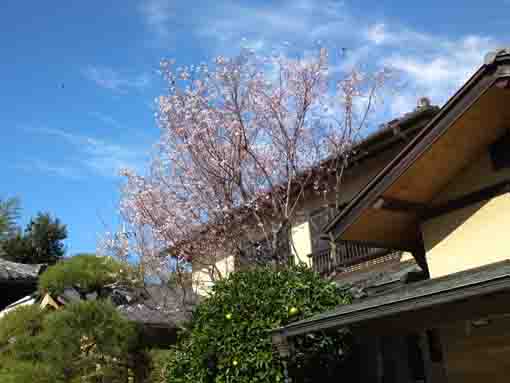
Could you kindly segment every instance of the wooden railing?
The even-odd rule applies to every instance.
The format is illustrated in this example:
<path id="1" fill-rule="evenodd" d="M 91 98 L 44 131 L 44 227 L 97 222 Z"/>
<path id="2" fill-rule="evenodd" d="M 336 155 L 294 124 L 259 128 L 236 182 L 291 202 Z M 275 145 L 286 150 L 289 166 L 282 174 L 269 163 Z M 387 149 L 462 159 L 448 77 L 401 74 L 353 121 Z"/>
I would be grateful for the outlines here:
<path id="1" fill-rule="evenodd" d="M 334 252 L 329 248 L 315 252 L 309 255 L 312 261 L 312 269 L 322 275 L 327 275 L 332 273 L 341 271 L 354 265 L 372 260 L 377 258 L 386 256 L 397 252 L 388 249 L 376 248 L 361 244 L 341 241 L 336 244 L 336 251 Z"/>

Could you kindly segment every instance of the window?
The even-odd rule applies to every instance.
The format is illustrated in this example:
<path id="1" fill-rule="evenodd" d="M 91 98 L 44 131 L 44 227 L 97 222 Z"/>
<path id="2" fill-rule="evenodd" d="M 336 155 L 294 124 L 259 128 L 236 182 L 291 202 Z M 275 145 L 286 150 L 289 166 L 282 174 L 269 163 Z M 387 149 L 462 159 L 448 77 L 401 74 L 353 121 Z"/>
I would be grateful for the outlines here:
<path id="1" fill-rule="evenodd" d="M 289 257 L 290 251 L 290 244 L 288 235 L 286 232 L 282 232 L 279 238 L 279 242 L 277 246 L 279 254 L 275 254 L 272 247 L 273 247 L 272 239 L 250 240 L 245 240 L 242 244 L 239 255 L 236 259 L 236 269 L 239 269 L 249 265 L 264 265 L 272 262 L 283 263 L 293 261 L 293 257 Z"/>
<path id="2" fill-rule="evenodd" d="M 506 168 L 510 168 L 510 132 L 507 132 L 505 135 L 489 146 L 489 151 L 493 166 L 496 171 Z"/>
<path id="3" fill-rule="evenodd" d="M 249 265 L 261 265 L 271 261 L 271 257 L 272 257 L 270 244 L 266 240 L 254 241 L 250 241 L 248 240 L 243 243 L 239 256 L 236 260 L 236 269 L 241 269 Z"/>
<path id="4" fill-rule="evenodd" d="M 335 209 L 329 207 L 325 207 L 317 210 L 311 213 L 309 217 L 310 234 L 311 242 L 311 248 L 313 253 L 324 250 L 329 248 L 329 241 L 327 240 L 321 239 L 322 230 L 334 216 Z"/>

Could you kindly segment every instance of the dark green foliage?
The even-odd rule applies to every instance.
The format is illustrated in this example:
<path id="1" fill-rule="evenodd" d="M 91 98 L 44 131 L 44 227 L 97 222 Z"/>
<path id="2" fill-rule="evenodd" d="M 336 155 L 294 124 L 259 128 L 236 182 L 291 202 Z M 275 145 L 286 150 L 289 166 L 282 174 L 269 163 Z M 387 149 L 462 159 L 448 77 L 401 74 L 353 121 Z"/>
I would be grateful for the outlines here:
<path id="1" fill-rule="evenodd" d="M 63 382 L 126 382 L 131 353 L 137 345 L 138 335 L 134 325 L 125 320 L 110 303 L 103 301 L 82 301 L 67 306 L 63 309 L 45 314 L 36 306 L 21 307 L 9 313 L 0 320 L 0 382 Z"/>
<path id="2" fill-rule="evenodd" d="M 91 376 L 120 377 L 127 373 L 127 362 L 129 358 L 129 351 L 136 347 L 136 331 L 133 324 L 124 319 L 110 303 L 103 301 L 85 301 L 70 305 L 64 310 L 59 310 L 45 318 L 44 330 L 41 334 L 43 344 L 49 343 L 49 347 L 43 352 L 43 359 L 57 369 L 62 371 L 66 377 Z M 98 370 L 96 365 L 101 366 Z"/>
<path id="3" fill-rule="evenodd" d="M 59 218 L 53 218 L 47 213 L 39 213 L 36 217 L 32 219 L 25 229 L 24 233 L 19 232 L 14 235 L 10 235 L 3 243 L 3 257 L 14 262 L 33 264 L 53 264 L 65 254 L 65 247 L 63 242 L 67 237 L 67 230 L 66 226 L 61 224 Z"/>
<path id="4" fill-rule="evenodd" d="M 263 268 L 235 273 L 214 285 L 212 295 L 200 304 L 194 314 L 190 329 L 168 359 L 164 370 L 168 382 L 242 382 L 277 382 L 284 379 L 282 359 L 273 352 L 269 330 L 349 302 L 350 298 L 333 284 L 324 280 L 304 266 L 298 266 L 287 270 L 277 271 L 267 268 Z M 334 355 L 338 355 L 338 349 L 344 346 L 342 333 L 329 336 L 318 334 L 314 338 L 301 341 L 297 353 L 301 357 L 289 362 L 296 375 L 304 376 L 303 372 L 323 367 L 316 364 L 313 355 L 334 351 Z"/>
<path id="5" fill-rule="evenodd" d="M 106 285 L 116 282 L 124 282 L 127 284 L 133 284 L 137 282 L 133 269 L 129 265 L 123 264 L 109 257 L 100 257 L 93 254 L 78 254 L 54 265 L 49 267 L 39 278 L 39 291 L 43 294 L 47 292 L 54 294 L 60 294 L 65 288 L 76 287 L 85 292 L 98 291 Z"/>
<path id="6" fill-rule="evenodd" d="M 128 371 L 132 371 L 142 365 L 148 365 L 136 325 L 124 318 L 110 302 L 99 294 L 97 300 L 85 300 L 68 304 L 57 310 L 41 310 L 37 304 L 19 307 L 0 319 L 0 382 L 31 383 L 35 382 L 50 383 L 97 383 L 102 382 L 115 383 L 128 382 Z M 94 291 L 100 292 L 105 286 L 114 282 L 121 282 L 123 286 L 137 283 L 134 272 L 131 267 L 107 257 L 98 257 L 93 254 L 81 254 L 62 261 L 50 267 L 41 275 L 39 288 L 42 295 L 49 291 L 54 297 L 65 289 L 71 287 L 83 294 Z"/>
<path id="7" fill-rule="evenodd" d="M 53 219 L 48 213 L 39 213 L 36 218 L 32 219 L 25 231 L 25 237 L 27 237 L 31 243 L 32 249 L 31 259 L 26 263 L 46 263 L 50 264 L 54 263 L 65 254 L 65 248 L 63 242 L 61 242 L 67 238 L 67 230 L 66 226 L 61 224 L 58 218 Z"/>
<path id="8" fill-rule="evenodd" d="M 0 378 L 2 383 L 64 383 L 55 371 L 53 371 L 50 365 L 38 362 L 28 361 L 6 360 L 0 367 Z"/>
<path id="9" fill-rule="evenodd" d="M 19 200 L 16 198 L 10 198 L 5 200 L 0 199 L 0 241 L 3 241 L 16 231 L 16 221 L 19 217 Z"/>
<path id="10" fill-rule="evenodd" d="M 3 252 L 2 257 L 11 261 L 21 263 L 31 263 L 30 260 L 32 258 L 33 250 L 32 245 L 29 238 L 25 237 L 21 231 L 19 231 L 8 236 L 2 243 L 1 247 Z"/>
<path id="11" fill-rule="evenodd" d="M 37 305 L 25 305 L 27 306 L 22 306 L 8 313 L 5 317 L 1 319 L 0 334 L 0 349 L 8 345 L 12 338 L 16 338 L 35 335 L 41 330 L 44 313 Z"/>
<path id="12" fill-rule="evenodd" d="M 42 360 L 42 349 L 47 346 L 39 337 L 43 327 L 44 317 L 44 313 L 37 305 L 31 306 L 21 306 L 10 312 L 0 320 L 0 381 L 3 382 L 29 383 L 34 381 L 33 377 L 37 376 L 39 382 L 51 382 L 55 377 L 51 372 L 50 366 Z"/>
<path id="13" fill-rule="evenodd" d="M 149 351 L 149 355 L 151 362 L 150 368 L 151 372 L 149 379 L 149 383 L 166 383 L 167 369 L 169 360 L 173 361 L 174 351 L 165 349 L 154 349 Z"/>

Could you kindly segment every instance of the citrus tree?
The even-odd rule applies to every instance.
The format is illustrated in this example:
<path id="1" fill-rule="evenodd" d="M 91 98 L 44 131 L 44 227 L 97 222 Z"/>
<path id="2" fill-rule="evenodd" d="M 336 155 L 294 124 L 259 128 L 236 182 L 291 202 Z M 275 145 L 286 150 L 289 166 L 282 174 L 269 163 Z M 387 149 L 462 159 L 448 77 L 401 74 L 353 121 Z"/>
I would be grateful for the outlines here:
<path id="1" fill-rule="evenodd" d="M 267 267 L 238 272 L 215 284 L 211 295 L 198 306 L 188 329 L 183 335 L 181 342 L 174 348 L 163 365 L 158 376 L 163 377 L 162 381 L 183 383 L 200 382 L 278 382 L 284 379 L 284 362 L 288 362 L 289 369 L 297 376 L 305 378 L 307 374 L 312 374 L 325 367 L 316 356 L 323 354 L 338 356 L 331 363 L 340 363 L 342 358 L 337 351 L 346 348 L 345 335 L 339 332 L 334 334 L 314 334 L 313 336 L 297 340 L 297 348 L 292 360 L 284 361 L 273 350 L 269 330 L 332 308 L 350 302 L 350 297 L 346 292 L 340 291 L 335 284 L 321 279 L 319 275 L 303 266 L 297 266 L 292 268 L 278 271 Z"/>

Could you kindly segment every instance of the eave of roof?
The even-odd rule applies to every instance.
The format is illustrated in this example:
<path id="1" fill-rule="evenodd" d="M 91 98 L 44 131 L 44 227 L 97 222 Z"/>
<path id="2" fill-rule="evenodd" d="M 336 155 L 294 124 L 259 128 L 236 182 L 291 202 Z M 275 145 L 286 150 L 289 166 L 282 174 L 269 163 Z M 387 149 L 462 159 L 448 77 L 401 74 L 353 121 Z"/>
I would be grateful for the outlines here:
<path id="1" fill-rule="evenodd" d="M 388 188 L 395 182 L 404 171 L 412 165 L 414 161 L 436 141 L 458 117 L 462 113 L 467 109 L 498 80 L 504 78 L 510 78 L 510 68 L 499 65 L 510 63 L 510 49 L 504 49 L 487 55 L 485 62 L 475 73 L 449 100 L 432 119 L 397 155 L 393 160 L 389 163 L 352 199 L 350 203 L 333 218 L 323 229 L 323 233 L 332 233 L 335 238 L 339 238 L 347 228 L 357 220 L 364 209 L 368 207 Z"/>
<path id="2" fill-rule="evenodd" d="M 359 142 L 353 149 L 357 152 L 362 152 L 366 150 L 374 150 L 379 144 L 383 143 L 387 140 L 400 134 L 408 134 L 412 130 L 414 130 L 421 127 L 414 125 L 422 119 L 430 119 L 441 109 L 437 106 L 430 106 L 420 107 L 413 111 L 405 114 L 404 115 L 385 124 L 384 127 L 369 135 Z"/>
<path id="3" fill-rule="evenodd" d="M 405 114 L 400 117 L 383 124 L 382 127 L 362 139 L 351 147 L 350 151 L 353 153 L 346 167 L 348 168 L 369 157 L 376 155 L 392 146 L 403 139 L 413 137 L 419 131 L 439 112 L 440 107 L 431 105 L 429 106 L 420 107 L 413 111 Z M 334 161 L 334 158 L 326 158 L 313 168 L 320 169 L 328 169 L 327 164 Z"/>
<path id="4" fill-rule="evenodd" d="M 38 265 L 23 264 L 0 259 L 0 283 L 28 282 L 36 282 L 38 277 L 45 265 Z"/>
<path id="5" fill-rule="evenodd" d="M 291 337 L 310 332 L 339 328 L 345 326 L 396 315 L 460 301 L 464 301 L 469 298 L 484 296 L 497 293 L 510 291 L 510 261 L 504 261 L 486 266 L 453 274 L 443 277 L 405 285 L 389 292 L 367 298 L 357 303 L 341 306 L 336 309 L 304 320 L 289 324 L 288 326 L 275 329 L 271 332 L 287 337 Z"/>
<path id="6" fill-rule="evenodd" d="M 383 127 L 365 137 L 351 147 L 350 151 L 352 154 L 346 166 L 346 170 L 355 165 L 359 165 L 364 160 L 377 155 L 382 152 L 390 148 L 399 142 L 414 137 L 441 109 L 437 106 L 431 105 L 418 108 L 382 125 Z M 326 176 L 334 173 L 335 170 L 329 170 L 333 167 L 327 165 L 335 161 L 336 157 L 331 157 L 325 159 L 310 169 L 305 170 L 296 176 L 294 182 L 299 185 L 300 177 L 309 179 L 308 184 L 304 187 L 313 185 L 314 178 L 309 176 L 310 172 L 322 173 Z M 285 185 L 282 189 L 286 189 Z"/>
<path id="7" fill-rule="evenodd" d="M 361 140 L 351 148 L 353 153 L 347 165 L 347 170 L 354 165 L 358 165 L 365 160 L 389 149 L 399 142 L 407 139 L 410 140 L 423 129 L 428 122 L 440 111 L 439 107 L 434 105 L 420 107 L 415 110 L 382 125 L 384 126 Z M 319 164 L 313 167 L 312 171 L 319 170 L 323 171 L 325 176 L 329 175 L 334 171 L 328 171 L 328 163 L 334 162 L 334 158 L 326 158 Z M 186 245 L 196 240 L 195 235 L 206 234 L 210 224 L 204 224 L 203 226 L 197 227 L 197 231 L 188 239 L 181 242 L 181 244 Z M 309 178 L 309 183 L 304 187 L 313 185 L 313 178 L 306 176 L 310 173 L 303 172 L 302 177 Z M 243 207 L 239 207 L 231 212 L 237 215 L 243 213 Z M 264 202 L 265 198 L 260 200 Z M 295 178 L 299 179 L 300 175 Z"/>

